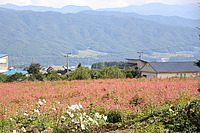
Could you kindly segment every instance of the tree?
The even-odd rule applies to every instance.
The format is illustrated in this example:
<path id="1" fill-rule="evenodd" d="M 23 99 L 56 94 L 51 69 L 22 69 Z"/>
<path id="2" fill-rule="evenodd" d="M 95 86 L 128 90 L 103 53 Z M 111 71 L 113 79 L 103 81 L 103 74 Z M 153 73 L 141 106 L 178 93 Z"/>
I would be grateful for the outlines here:
<path id="1" fill-rule="evenodd" d="M 195 61 L 195 66 L 196 64 L 199 68 L 200 66 L 200 61 L 199 59 L 196 63 Z"/>
<path id="2" fill-rule="evenodd" d="M 34 74 L 39 74 L 41 67 L 42 66 L 38 63 L 32 63 L 27 69 L 28 73 L 32 74 L 36 75 Z"/>
<path id="3" fill-rule="evenodd" d="M 82 67 L 82 64 L 80 62 L 77 67 L 78 68 Z"/>

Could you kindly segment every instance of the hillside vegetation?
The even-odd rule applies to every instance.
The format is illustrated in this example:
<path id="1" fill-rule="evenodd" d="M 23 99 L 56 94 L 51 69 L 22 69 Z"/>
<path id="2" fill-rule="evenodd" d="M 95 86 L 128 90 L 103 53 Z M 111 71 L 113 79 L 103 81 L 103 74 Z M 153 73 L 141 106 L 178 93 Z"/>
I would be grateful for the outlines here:
<path id="1" fill-rule="evenodd" d="M 0 10 L 0 53 L 4 53 L 9 55 L 11 64 L 9 65 L 26 65 L 34 61 L 43 65 L 65 65 L 65 60 L 61 53 L 71 52 L 74 56 L 80 51 L 88 50 L 89 49 L 98 52 L 107 53 L 106 55 L 94 58 L 85 59 L 79 60 L 79 58 L 75 58 L 71 59 L 71 65 L 76 65 L 80 62 L 84 62 L 84 64 L 102 61 L 119 61 L 123 60 L 127 57 L 137 56 L 137 51 L 142 51 L 147 55 L 151 55 L 153 51 L 163 53 L 168 52 L 172 53 L 180 51 L 196 51 L 199 45 L 197 42 L 199 42 L 198 37 L 199 31 L 195 28 L 187 27 L 188 23 L 196 26 L 197 20 L 179 19 L 186 22 L 181 23 L 179 27 L 178 21 L 175 25 L 169 25 L 173 20 L 169 20 L 171 18 L 160 17 L 160 20 L 156 22 L 151 19 L 143 19 L 144 16 L 139 18 L 129 15 L 105 15 L 86 13 L 83 12 L 74 14 L 64 14 L 53 12 L 13 11 L 15 10 Z M 163 23 L 164 19 L 168 19 L 167 23 Z"/>

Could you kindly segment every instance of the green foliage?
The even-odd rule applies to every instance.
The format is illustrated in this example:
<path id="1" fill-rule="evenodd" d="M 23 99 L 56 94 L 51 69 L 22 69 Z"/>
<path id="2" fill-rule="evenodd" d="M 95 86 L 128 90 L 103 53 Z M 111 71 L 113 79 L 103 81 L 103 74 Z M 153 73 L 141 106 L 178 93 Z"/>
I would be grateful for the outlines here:
<path id="1" fill-rule="evenodd" d="M 61 76 L 62 77 L 58 72 L 58 71 L 53 70 L 49 70 L 47 74 L 45 74 L 47 80 L 54 81 L 61 80 Z"/>
<path id="2" fill-rule="evenodd" d="M 8 77 L 8 75 L 2 74 L 0 74 L 0 82 L 6 82 L 6 81 Z"/>
<path id="3" fill-rule="evenodd" d="M 101 78 L 101 74 L 99 69 L 91 69 L 90 72 L 92 80 L 93 79 L 97 79 Z"/>
<path id="4" fill-rule="evenodd" d="M 116 110 L 112 110 L 110 111 L 106 114 L 107 118 L 107 121 L 110 123 L 115 123 L 122 122 L 123 118 L 122 113 Z"/>
<path id="5" fill-rule="evenodd" d="M 140 97 L 136 94 L 134 97 L 132 97 L 129 103 L 134 106 L 139 106 L 140 104 L 144 103 L 144 99 Z"/>
<path id="6" fill-rule="evenodd" d="M 80 62 L 77 67 L 77 68 L 82 67 L 82 64 Z"/>
<path id="7" fill-rule="evenodd" d="M 96 112 L 90 113 L 86 113 L 81 104 L 72 105 L 67 107 L 60 110 L 58 110 L 55 108 L 49 108 L 49 112 L 47 113 L 42 111 L 42 108 L 44 108 L 46 102 L 43 98 L 43 100 L 39 99 L 36 108 L 31 111 L 21 112 L 20 114 L 12 116 L 8 118 L 6 116 L 4 108 L 1 107 L 0 114 L 0 132 L 35 132 L 50 132 L 48 133 L 57 132 L 68 132 L 72 133 L 83 132 L 88 132 L 92 126 L 101 124 L 105 124 L 107 119 L 107 116 L 101 115 L 100 113 Z"/>
<path id="8" fill-rule="evenodd" d="M 75 70 L 70 72 L 68 75 L 68 80 L 78 80 L 87 79 L 91 79 L 90 70 L 88 67 L 80 67 L 76 69 Z"/>
<path id="9" fill-rule="evenodd" d="M 163 115 L 166 117 L 166 121 L 164 122 L 165 128 L 166 128 L 175 132 L 191 132 L 200 131 L 200 99 L 196 100 L 194 100 L 190 102 L 188 102 L 182 105 L 174 106 L 171 107 L 167 113 L 166 111 Z"/>
<path id="10" fill-rule="evenodd" d="M 137 78 L 141 77 L 141 72 L 140 72 L 136 70 L 134 71 L 133 69 L 132 71 L 126 70 L 121 70 L 126 74 L 126 78 Z"/>
<path id="11" fill-rule="evenodd" d="M 125 74 L 117 68 L 113 67 L 107 67 L 103 68 L 100 72 L 101 72 L 101 78 L 125 78 Z"/>
<path id="12" fill-rule="evenodd" d="M 140 116 L 134 117 L 137 118 L 132 126 L 132 128 L 138 129 L 136 130 L 139 131 L 148 131 L 161 130 L 162 132 L 166 131 L 173 132 L 199 132 L 200 130 L 200 111 L 199 113 L 200 107 L 200 99 L 198 98 L 193 100 L 185 102 L 185 103 L 176 104 L 169 106 L 163 107 L 163 109 L 149 111 L 150 113 L 143 114 L 139 117 Z"/>
<path id="13" fill-rule="evenodd" d="M 39 74 L 41 67 L 42 66 L 38 63 L 34 63 L 30 64 L 30 65 L 27 69 L 28 73 L 33 74 Z"/>
<path id="14" fill-rule="evenodd" d="M 195 66 L 196 64 L 199 68 L 200 66 L 200 61 L 199 59 L 196 63 L 195 61 Z"/>
<path id="15" fill-rule="evenodd" d="M 104 67 L 118 67 L 124 63 L 125 62 L 98 62 L 100 63 L 96 63 L 92 64 L 91 68 L 94 69 L 102 69 Z"/>
<path id="16" fill-rule="evenodd" d="M 75 80 L 90 79 L 109 78 L 130 78 L 139 77 L 138 75 L 136 76 L 134 75 L 139 73 L 136 71 L 131 71 L 119 70 L 118 68 L 114 67 L 105 67 L 101 69 L 90 69 L 87 67 L 81 67 L 81 66 L 73 71 L 70 71 L 69 73 L 62 75 L 58 72 L 60 71 L 50 70 L 48 70 L 47 73 L 43 74 L 41 73 L 37 73 L 39 69 L 39 64 L 32 64 L 31 66 L 26 69 L 31 70 L 29 71 L 35 73 L 27 76 L 27 77 L 24 75 L 20 73 L 9 76 L 1 74 L 0 75 L 0 82 L 4 82 L 21 81 L 27 80 L 32 81 L 44 81 L 48 80 L 52 81 L 63 80 Z"/>
<path id="17" fill-rule="evenodd" d="M 5 82 L 9 82 L 18 81 L 23 81 L 27 79 L 26 75 L 25 75 L 21 73 L 14 73 L 16 74 L 9 75 L 6 80 Z"/>
<path id="18" fill-rule="evenodd" d="M 95 51 L 99 51 L 108 53 L 106 56 L 106 61 L 115 60 L 124 60 L 125 57 L 137 56 L 137 53 L 133 50 L 140 51 L 147 51 L 147 53 L 158 52 L 168 52 L 194 50 L 195 45 L 185 45 L 188 44 L 193 44 L 199 41 L 196 36 L 200 33 L 197 29 L 188 27 L 172 26 L 164 24 L 136 18 L 137 14 L 134 19 L 130 14 L 118 15 L 104 15 L 80 13 L 74 14 L 64 14 L 52 12 L 41 12 L 19 11 L 0 11 L 0 16 L 1 20 L 0 25 L 1 32 L 0 45 L 0 53 L 6 53 L 12 57 L 16 57 L 19 59 L 13 60 L 15 64 L 19 65 L 23 62 L 27 63 L 31 63 L 31 57 L 35 57 L 35 60 L 45 66 L 52 64 L 64 64 L 65 62 L 62 58 L 58 58 L 59 54 L 67 51 L 77 55 L 78 50 L 84 50 L 88 47 L 92 48 Z M 195 23 L 199 25 L 199 21 L 193 20 L 183 20 L 178 17 L 175 17 L 180 22 L 190 26 Z M 166 22 L 166 18 L 169 21 L 168 24 L 175 24 L 174 17 L 160 17 L 159 21 Z M 81 59 L 73 58 L 77 61 L 71 61 L 70 64 L 74 64 Z M 103 56 L 98 59 L 92 60 L 91 63 L 97 60 L 102 61 Z M 80 60 L 86 64 L 85 58 Z M 144 17 L 142 18 L 148 18 L 153 16 Z M 197 48 L 200 44 L 196 44 Z M 126 52 L 130 50 L 134 52 Z M 152 20 L 158 20 L 158 19 L 149 19 Z"/>

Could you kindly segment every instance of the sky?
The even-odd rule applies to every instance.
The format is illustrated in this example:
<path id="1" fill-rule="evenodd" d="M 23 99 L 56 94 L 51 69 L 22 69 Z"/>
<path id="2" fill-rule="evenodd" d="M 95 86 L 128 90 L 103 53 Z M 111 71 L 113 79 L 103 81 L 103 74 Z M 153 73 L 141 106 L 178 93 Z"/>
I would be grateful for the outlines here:
<path id="1" fill-rule="evenodd" d="M 9 3 L 22 6 L 27 5 L 48 6 L 46 7 L 50 7 L 59 8 L 69 5 L 85 6 L 89 6 L 94 9 L 103 8 L 108 8 L 121 7 L 125 7 L 131 5 L 140 5 L 150 3 L 156 3 L 173 4 L 181 4 L 196 3 L 200 2 L 200 0 L 0 0 L 0 4 L 5 4 Z"/>

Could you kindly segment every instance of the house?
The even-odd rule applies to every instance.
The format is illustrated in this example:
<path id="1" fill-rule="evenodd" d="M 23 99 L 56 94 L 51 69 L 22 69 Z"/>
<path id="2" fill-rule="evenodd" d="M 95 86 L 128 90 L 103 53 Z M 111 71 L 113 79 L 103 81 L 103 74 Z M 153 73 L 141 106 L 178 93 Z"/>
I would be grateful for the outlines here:
<path id="1" fill-rule="evenodd" d="M 69 71 L 72 71 L 69 69 L 68 71 L 67 68 L 64 66 L 50 66 L 46 69 L 48 70 L 46 71 L 51 70 L 59 71 L 60 74 L 65 74 Z"/>
<path id="2" fill-rule="evenodd" d="M 8 55 L 4 54 L 0 54 L 0 73 L 6 72 L 8 69 Z"/>
<path id="3" fill-rule="evenodd" d="M 47 70 L 55 70 L 56 71 L 61 70 L 62 71 L 66 69 L 65 66 L 49 66 Z"/>
<path id="4" fill-rule="evenodd" d="M 126 58 L 127 62 L 128 63 L 126 63 L 121 66 L 120 65 L 120 69 L 129 70 L 139 70 L 140 72 L 141 69 L 147 62 L 143 60 L 139 59 L 132 59 Z"/>
<path id="5" fill-rule="evenodd" d="M 162 78 L 166 78 L 175 76 L 180 77 L 195 77 L 200 76 L 200 68 L 193 63 L 195 62 L 148 62 L 150 63 L 146 63 L 142 69 L 140 70 L 143 77 L 149 77 Z"/>

